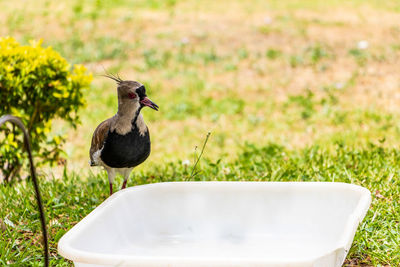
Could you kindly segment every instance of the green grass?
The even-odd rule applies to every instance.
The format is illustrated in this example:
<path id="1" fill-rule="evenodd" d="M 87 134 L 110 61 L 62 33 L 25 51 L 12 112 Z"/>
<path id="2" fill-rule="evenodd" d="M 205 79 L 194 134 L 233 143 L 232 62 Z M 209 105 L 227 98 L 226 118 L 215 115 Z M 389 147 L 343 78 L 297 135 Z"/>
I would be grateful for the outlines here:
<path id="1" fill-rule="evenodd" d="M 356 148 L 337 143 L 329 149 L 313 146 L 298 150 L 291 150 L 276 144 L 260 147 L 254 144 L 247 144 L 243 147 L 236 160 L 230 161 L 223 159 L 212 161 L 205 159 L 201 161 L 199 169 L 201 172 L 190 180 L 191 168 L 179 162 L 171 162 L 157 166 L 148 171 L 137 172 L 129 182 L 130 186 L 148 183 L 191 180 L 196 181 L 249 181 L 315 181 L 352 183 L 368 188 L 372 194 L 372 203 L 366 217 L 360 225 L 346 261 L 357 265 L 366 264 L 374 266 L 385 265 L 400 266 L 400 182 L 397 178 L 400 174 L 400 151 L 371 144 L 363 148 Z M 41 185 L 49 226 L 51 250 L 51 265 L 58 266 L 72 264 L 58 255 L 56 249 L 57 242 L 62 235 L 108 197 L 107 179 L 104 174 L 96 176 L 92 175 L 85 179 L 77 175 L 65 173 L 62 179 L 41 180 Z M 0 242 L 0 262 L 4 265 L 12 264 L 16 266 L 27 265 L 40 266 L 41 255 L 39 214 L 36 209 L 31 185 L 24 182 L 11 186 L 0 185 L 0 217 L 8 221 L 2 227 L 2 238 Z M 115 183 L 121 184 L 121 177 Z"/>

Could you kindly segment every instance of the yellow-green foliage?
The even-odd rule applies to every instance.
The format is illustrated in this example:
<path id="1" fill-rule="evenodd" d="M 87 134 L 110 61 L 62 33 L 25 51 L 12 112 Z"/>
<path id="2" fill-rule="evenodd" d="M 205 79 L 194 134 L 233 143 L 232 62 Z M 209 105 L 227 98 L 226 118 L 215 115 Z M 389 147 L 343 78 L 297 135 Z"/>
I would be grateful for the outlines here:
<path id="1" fill-rule="evenodd" d="M 85 105 L 82 91 L 89 87 L 92 77 L 81 64 L 72 66 L 61 56 L 50 47 L 46 48 L 41 46 L 41 42 L 33 41 L 28 45 L 21 45 L 13 37 L 0 38 L 0 115 L 11 114 L 20 117 L 28 128 L 32 138 L 32 143 L 36 158 L 40 158 L 40 163 L 53 163 L 59 160 L 62 151 L 60 145 L 65 141 L 61 135 L 49 136 L 52 119 L 57 118 L 64 119 L 74 126 L 79 122 L 77 110 Z M 10 126 L 6 126 L 0 137 L 0 168 L 3 178 L 7 180 L 16 175 L 23 163 L 21 152 L 22 139 L 17 136 L 18 132 Z"/>

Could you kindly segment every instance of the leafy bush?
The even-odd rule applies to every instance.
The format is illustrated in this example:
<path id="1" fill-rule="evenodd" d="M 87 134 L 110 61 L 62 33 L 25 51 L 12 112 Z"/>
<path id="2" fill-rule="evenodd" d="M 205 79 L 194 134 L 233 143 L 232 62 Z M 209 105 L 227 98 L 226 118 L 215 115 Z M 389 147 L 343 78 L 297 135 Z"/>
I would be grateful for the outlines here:
<path id="1" fill-rule="evenodd" d="M 89 87 L 92 77 L 81 64 L 71 67 L 66 60 L 50 47 L 46 48 L 42 47 L 40 42 L 31 42 L 28 46 L 20 45 L 14 38 L 0 38 L 0 115 L 11 114 L 20 117 L 27 127 L 32 139 L 32 147 L 39 164 L 49 163 L 54 164 L 62 158 L 62 145 L 66 138 L 59 134 L 50 134 L 53 119 L 58 118 L 65 120 L 75 127 L 79 121 L 77 110 L 86 104 L 82 93 L 84 89 Z M 0 134 L 0 172 L 5 181 L 11 181 L 13 177 L 19 177 L 20 170 L 24 163 L 24 158 L 22 154 L 22 139 L 19 132 L 10 125 L 4 125 Z"/>

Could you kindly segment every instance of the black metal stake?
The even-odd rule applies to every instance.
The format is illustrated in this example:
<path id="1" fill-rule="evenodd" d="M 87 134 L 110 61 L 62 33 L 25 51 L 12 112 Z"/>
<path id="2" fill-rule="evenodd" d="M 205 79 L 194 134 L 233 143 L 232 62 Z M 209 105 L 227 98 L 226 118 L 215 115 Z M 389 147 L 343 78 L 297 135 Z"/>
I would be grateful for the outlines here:
<path id="1" fill-rule="evenodd" d="M 43 236 L 44 250 L 44 255 L 45 261 L 44 265 L 47 267 L 49 266 L 49 253 L 47 233 L 44 210 L 41 197 L 37 180 L 36 172 L 33 161 L 31 150 L 31 145 L 29 136 L 27 131 L 21 120 L 17 117 L 9 115 L 5 115 L 0 118 L 0 126 L 6 122 L 10 122 L 18 126 L 22 130 L 24 137 L 24 143 L 28 154 L 30 165 L 30 170 L 33 184 L 35 190 L 38 207 L 39 208 L 41 224 Z"/>

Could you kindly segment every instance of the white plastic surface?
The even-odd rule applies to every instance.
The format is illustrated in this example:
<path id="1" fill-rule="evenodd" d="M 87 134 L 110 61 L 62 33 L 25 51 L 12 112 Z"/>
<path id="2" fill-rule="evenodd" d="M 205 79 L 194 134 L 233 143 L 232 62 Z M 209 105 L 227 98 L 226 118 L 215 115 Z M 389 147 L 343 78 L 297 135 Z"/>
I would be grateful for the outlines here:
<path id="1" fill-rule="evenodd" d="M 58 245 L 58 250 L 61 255 L 73 261 L 76 266 L 171 266 L 309 266 L 318 267 L 341 266 L 350 247 L 359 222 L 364 218 L 371 201 L 370 192 L 362 187 L 344 183 L 300 182 L 175 182 L 154 184 L 132 187 L 115 193 L 62 237 Z"/>

